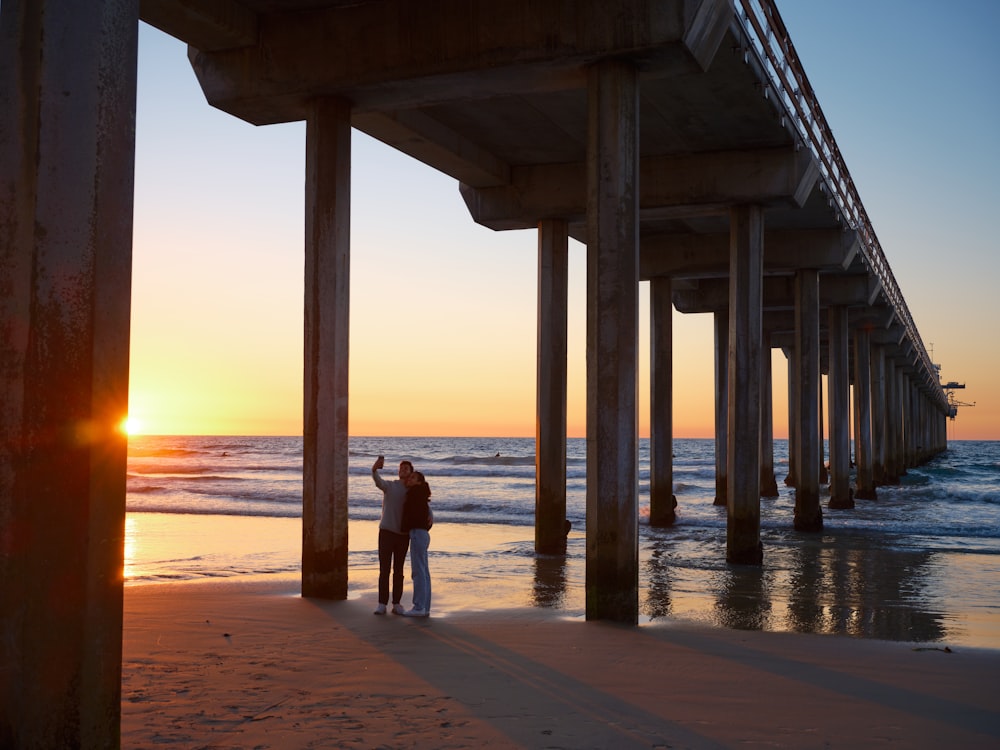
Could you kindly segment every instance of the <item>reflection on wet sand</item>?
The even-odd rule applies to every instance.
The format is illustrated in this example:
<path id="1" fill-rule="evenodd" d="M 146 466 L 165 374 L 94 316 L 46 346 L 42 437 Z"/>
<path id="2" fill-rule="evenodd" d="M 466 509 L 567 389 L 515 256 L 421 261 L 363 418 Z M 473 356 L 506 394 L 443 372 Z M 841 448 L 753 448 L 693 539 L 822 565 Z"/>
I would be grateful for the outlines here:
<path id="1" fill-rule="evenodd" d="M 561 555 L 539 555 L 534 556 L 534 570 L 532 596 L 532 601 L 535 606 L 553 608 L 564 607 L 567 588 L 566 556 Z"/>
<path id="2" fill-rule="evenodd" d="M 899 641 L 938 641 L 948 636 L 943 616 L 926 608 L 929 598 L 925 591 L 934 563 L 934 552 L 880 548 L 877 539 L 844 535 L 802 536 L 785 545 L 766 542 L 764 566 L 721 565 L 713 571 L 685 569 L 685 562 L 672 555 L 669 535 L 653 541 L 643 572 L 649 588 L 643 592 L 642 612 L 654 619 L 670 616 L 693 616 L 717 626 L 738 629 L 807 632 Z M 698 586 L 708 587 L 712 601 L 696 612 L 691 610 L 692 596 L 678 589 Z M 687 609 L 676 606 L 679 595 L 685 602 Z"/>

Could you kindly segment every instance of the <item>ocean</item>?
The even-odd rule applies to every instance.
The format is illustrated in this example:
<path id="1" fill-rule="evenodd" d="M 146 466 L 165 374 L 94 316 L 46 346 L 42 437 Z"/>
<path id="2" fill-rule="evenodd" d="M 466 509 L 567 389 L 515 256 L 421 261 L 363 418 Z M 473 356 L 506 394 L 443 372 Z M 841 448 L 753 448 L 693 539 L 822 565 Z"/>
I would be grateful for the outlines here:
<path id="1" fill-rule="evenodd" d="M 909 470 L 898 486 L 879 487 L 877 501 L 858 501 L 853 510 L 824 510 L 824 532 L 803 534 L 792 529 L 794 491 L 782 485 L 787 469 L 787 441 L 775 440 L 775 464 L 780 496 L 760 501 L 763 566 L 729 566 L 725 561 L 726 511 L 715 505 L 714 445 L 709 439 L 674 439 L 674 477 L 678 519 L 673 528 L 648 527 L 649 477 L 648 440 L 640 440 L 639 467 L 640 521 L 640 623 L 694 622 L 714 627 L 803 632 L 982 648 L 1000 648 L 1000 441 L 955 441 L 931 463 Z M 381 498 L 369 470 L 377 454 L 386 455 L 385 477 L 394 479 L 397 462 L 407 458 L 428 477 L 435 517 L 430 556 L 436 603 L 444 590 L 447 609 L 517 606 L 546 607 L 558 616 L 582 617 L 584 605 L 586 441 L 567 440 L 567 517 L 572 523 L 566 557 L 533 553 L 534 495 L 534 438 L 386 438 L 356 437 L 349 444 L 350 596 L 371 596 L 377 571 L 376 540 Z M 302 441 L 300 437 L 133 436 L 129 442 L 125 577 L 128 584 L 299 574 L 301 544 Z"/>

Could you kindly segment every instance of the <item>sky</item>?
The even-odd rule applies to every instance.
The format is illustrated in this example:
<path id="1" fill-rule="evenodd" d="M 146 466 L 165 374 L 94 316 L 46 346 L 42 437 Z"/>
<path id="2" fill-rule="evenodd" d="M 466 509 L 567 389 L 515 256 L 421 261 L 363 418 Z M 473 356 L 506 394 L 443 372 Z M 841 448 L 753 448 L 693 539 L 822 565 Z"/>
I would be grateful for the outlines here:
<path id="1" fill-rule="evenodd" d="M 254 127 L 207 105 L 180 43 L 144 23 L 140 30 L 129 414 L 135 432 L 153 434 L 301 435 L 302 429 L 304 222 L 304 123 Z M 948 439 L 1000 439 L 1000 340 L 996 305 L 1000 250 L 992 222 L 1000 207 L 1000 51 L 992 37 L 1000 22 L 1000 4 L 990 0 L 844 0 L 833 3 L 779 0 L 777 5 L 925 344 L 943 379 L 967 384 L 955 397 L 969 403 L 948 426 Z M 353 435 L 534 436 L 535 426 L 537 236 L 531 231 L 493 232 L 471 221 L 455 181 L 355 130 L 352 143 L 352 190 L 349 432 Z M 713 428 L 713 341 L 711 316 L 674 314 L 674 437 L 711 437 Z M 585 436 L 585 246 L 570 241 L 568 435 Z M 640 284 L 640 436 L 649 435 L 648 283 Z M 773 352 L 775 437 L 787 437 L 787 360 Z"/>

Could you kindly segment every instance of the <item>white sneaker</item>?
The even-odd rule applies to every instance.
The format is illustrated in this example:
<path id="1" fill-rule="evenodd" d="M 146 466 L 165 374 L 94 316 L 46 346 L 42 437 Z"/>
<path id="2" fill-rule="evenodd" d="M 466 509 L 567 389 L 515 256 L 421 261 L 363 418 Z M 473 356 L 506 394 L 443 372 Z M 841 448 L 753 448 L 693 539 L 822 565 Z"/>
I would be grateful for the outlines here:
<path id="1" fill-rule="evenodd" d="M 378 615 L 385 615 L 387 610 L 386 606 L 385 604 L 379 603 L 376 609 L 373 614 Z"/>
<path id="2" fill-rule="evenodd" d="M 410 617 L 429 617 L 429 612 L 425 610 L 414 607 L 410 610 L 405 612 L 405 616 Z"/>
<path id="3" fill-rule="evenodd" d="M 405 610 L 402 605 L 397 603 L 398 604 L 393 604 L 391 610 L 392 614 L 397 615 L 406 615 Z"/>

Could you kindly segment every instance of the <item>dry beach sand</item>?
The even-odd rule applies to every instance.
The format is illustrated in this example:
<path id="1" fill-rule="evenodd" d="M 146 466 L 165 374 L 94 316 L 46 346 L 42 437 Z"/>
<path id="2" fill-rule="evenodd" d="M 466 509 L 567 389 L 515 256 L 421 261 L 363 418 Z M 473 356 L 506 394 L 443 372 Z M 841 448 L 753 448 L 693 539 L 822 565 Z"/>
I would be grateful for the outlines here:
<path id="1" fill-rule="evenodd" d="M 860 640 L 843 637 L 702 628 L 662 621 L 633 628 L 589 621 L 540 608 L 468 610 L 462 591 L 435 591 L 435 616 L 427 620 L 374 615 L 370 589 L 341 602 L 302 599 L 295 577 L 136 585 L 125 588 L 122 744 L 124 748 L 696 748 L 741 747 L 840 748 L 1000 748 L 1000 651 Z"/>

